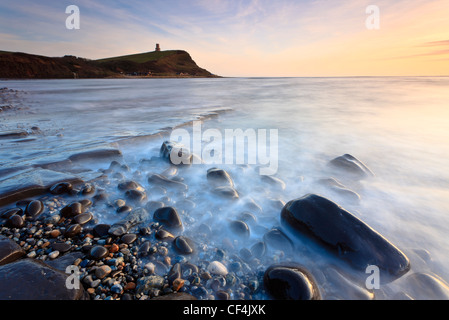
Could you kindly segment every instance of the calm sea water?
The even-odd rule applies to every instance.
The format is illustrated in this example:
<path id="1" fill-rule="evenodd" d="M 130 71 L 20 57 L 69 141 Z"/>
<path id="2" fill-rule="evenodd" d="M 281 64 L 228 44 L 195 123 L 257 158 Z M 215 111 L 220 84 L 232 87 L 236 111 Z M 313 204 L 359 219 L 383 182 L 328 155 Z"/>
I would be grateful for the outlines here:
<path id="1" fill-rule="evenodd" d="M 32 163 L 43 157 L 53 157 L 63 151 L 70 151 L 117 141 L 127 137 L 147 135 L 197 119 L 202 115 L 217 112 L 217 116 L 203 121 L 203 130 L 214 129 L 224 133 L 225 129 L 277 129 L 279 145 L 277 177 L 286 183 L 285 191 L 261 187 L 259 176 L 245 166 L 230 164 L 222 165 L 234 178 L 243 200 L 252 200 L 263 207 L 267 198 L 279 198 L 286 202 L 311 192 L 323 194 L 352 212 L 392 242 L 411 258 L 412 272 L 427 272 L 449 283 L 449 200 L 449 78 L 440 77 L 392 78 L 234 78 L 212 79 L 60 80 L 0 81 L 0 86 L 23 91 L 17 95 L 16 102 L 25 108 L 17 112 L 1 114 L 0 129 L 5 130 L 38 126 L 41 131 L 36 140 L 19 143 L 7 140 L 2 141 L 0 153 L 1 168 Z M 357 183 L 340 176 L 341 182 L 360 194 L 361 200 L 355 203 L 316 184 L 316 180 L 333 176 L 327 165 L 330 160 L 347 152 L 365 163 L 377 176 Z M 125 158 L 131 165 L 138 164 L 141 159 L 157 156 L 161 140 L 153 139 L 142 144 L 122 146 Z M 206 211 L 214 199 L 197 196 L 203 193 L 205 171 L 193 168 L 190 174 L 189 194 L 202 200 L 196 204 L 198 209 Z M 279 212 L 271 210 L 263 212 L 259 219 L 260 228 L 252 232 L 251 241 L 259 241 L 264 229 L 279 225 Z M 407 281 L 402 278 L 390 285 L 383 294 L 388 298 L 394 297 L 397 292 L 411 290 Z M 357 292 L 349 290 L 341 296 L 329 294 L 329 298 L 358 298 Z M 233 213 L 224 211 L 214 218 L 217 223 L 233 217 Z M 104 213 L 99 218 L 104 221 L 112 221 L 117 218 Z M 321 284 L 329 292 L 338 291 L 332 288 L 339 285 L 335 284 Z M 291 258 L 312 266 L 298 255 Z M 192 228 L 205 217 L 191 220 Z"/>

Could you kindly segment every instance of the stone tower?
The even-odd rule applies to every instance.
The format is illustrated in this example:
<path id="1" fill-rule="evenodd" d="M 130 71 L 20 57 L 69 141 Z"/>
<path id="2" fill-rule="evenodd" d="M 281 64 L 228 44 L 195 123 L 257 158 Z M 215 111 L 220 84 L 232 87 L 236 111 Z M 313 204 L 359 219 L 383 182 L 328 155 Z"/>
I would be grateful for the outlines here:
<path id="1" fill-rule="evenodd" d="M 155 51 L 161 51 L 160 46 L 157 42 L 156 46 Z"/>

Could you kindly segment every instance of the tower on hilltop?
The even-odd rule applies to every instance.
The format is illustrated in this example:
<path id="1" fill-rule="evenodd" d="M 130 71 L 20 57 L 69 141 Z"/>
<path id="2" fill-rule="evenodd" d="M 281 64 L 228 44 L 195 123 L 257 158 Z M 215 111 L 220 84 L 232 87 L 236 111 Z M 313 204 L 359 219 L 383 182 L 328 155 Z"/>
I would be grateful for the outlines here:
<path id="1" fill-rule="evenodd" d="M 155 51 L 161 51 L 160 46 L 157 42 L 156 46 Z"/>

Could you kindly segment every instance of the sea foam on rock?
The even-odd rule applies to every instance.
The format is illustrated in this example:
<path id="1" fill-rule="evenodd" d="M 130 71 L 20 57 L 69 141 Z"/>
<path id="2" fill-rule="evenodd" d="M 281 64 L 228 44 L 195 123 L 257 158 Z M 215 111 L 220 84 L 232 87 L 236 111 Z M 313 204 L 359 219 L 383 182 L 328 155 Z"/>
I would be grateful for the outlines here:
<path id="1" fill-rule="evenodd" d="M 339 205 L 321 196 L 313 194 L 308 194 L 303 197 L 288 202 L 281 211 L 281 224 L 295 234 L 305 236 L 322 245 L 357 269 L 364 271 L 368 265 L 375 265 L 381 270 L 381 282 L 388 282 L 400 277 L 409 271 L 410 263 L 408 257 L 376 231 Z"/>

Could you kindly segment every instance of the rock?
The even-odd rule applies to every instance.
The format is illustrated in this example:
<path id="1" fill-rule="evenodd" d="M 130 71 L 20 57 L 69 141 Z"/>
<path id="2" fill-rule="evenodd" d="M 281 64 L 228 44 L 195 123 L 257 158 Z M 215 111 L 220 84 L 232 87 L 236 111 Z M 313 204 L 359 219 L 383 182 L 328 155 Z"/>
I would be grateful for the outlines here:
<path id="1" fill-rule="evenodd" d="M 234 183 L 232 179 L 228 173 L 224 170 L 222 169 L 212 168 L 208 170 L 207 171 L 207 179 L 214 187 L 225 186 L 233 187 Z"/>
<path id="2" fill-rule="evenodd" d="M 325 282 L 326 286 L 324 290 L 326 293 L 326 297 L 331 297 L 332 299 L 345 300 L 373 300 L 375 296 L 374 295 L 375 290 L 369 291 L 366 287 L 365 281 L 360 281 L 360 283 L 351 279 L 350 275 L 346 274 L 342 270 L 338 270 L 332 267 L 328 267 L 322 270 L 326 278 Z"/>
<path id="3" fill-rule="evenodd" d="M 217 187 L 212 190 L 213 193 L 222 197 L 228 199 L 234 200 L 239 198 L 239 194 L 238 193 L 233 187 L 225 186 L 220 186 L 222 187 Z"/>
<path id="4" fill-rule="evenodd" d="M 52 260 L 57 258 L 59 256 L 60 252 L 56 250 L 57 251 L 52 251 L 52 252 L 48 254 L 48 258 L 52 259 Z"/>
<path id="5" fill-rule="evenodd" d="M 130 244 L 134 242 L 137 238 L 137 235 L 135 234 L 129 233 L 131 234 L 126 234 L 121 237 L 121 242 L 126 244 Z"/>
<path id="6" fill-rule="evenodd" d="M 257 224 L 257 220 L 256 216 L 252 213 L 247 211 L 245 211 L 239 214 L 239 220 L 240 220 L 248 224 L 253 225 Z"/>
<path id="7" fill-rule="evenodd" d="M 373 172 L 364 164 L 361 161 L 349 154 L 344 155 L 336 158 L 330 161 L 329 165 L 343 172 L 351 175 L 360 179 L 374 176 Z"/>
<path id="8" fill-rule="evenodd" d="M 83 213 L 75 216 L 73 219 L 74 223 L 81 225 L 83 225 L 87 223 L 93 219 L 93 214 L 89 212 L 85 213 Z"/>
<path id="9" fill-rule="evenodd" d="M 250 250 L 252 255 L 257 258 L 260 258 L 264 256 L 266 252 L 266 245 L 264 241 L 259 241 L 252 246 Z"/>
<path id="10" fill-rule="evenodd" d="M 133 208 L 129 206 L 125 205 L 120 207 L 115 211 L 119 214 L 126 213 L 127 213 L 131 212 Z"/>
<path id="11" fill-rule="evenodd" d="M 155 235 L 156 239 L 162 240 L 173 239 L 175 238 L 175 236 L 169 232 L 163 229 L 159 229 L 156 233 Z"/>
<path id="12" fill-rule="evenodd" d="M 73 185 L 71 183 L 67 182 L 59 182 L 61 183 L 54 184 L 54 185 L 50 187 L 49 192 L 54 195 L 68 194 L 73 189 Z"/>
<path id="13" fill-rule="evenodd" d="M 293 249 L 293 243 L 290 239 L 284 232 L 279 229 L 275 228 L 273 228 L 266 233 L 264 234 L 263 239 L 266 244 L 276 250 L 281 250 L 285 252 L 291 252 Z"/>
<path id="14" fill-rule="evenodd" d="M 106 257 L 109 253 L 109 252 L 105 247 L 97 245 L 92 248 L 89 253 L 90 257 L 95 260 L 100 260 Z"/>
<path id="15" fill-rule="evenodd" d="M 72 224 L 66 231 L 64 234 L 65 237 L 70 238 L 74 237 L 79 234 L 80 234 L 82 230 L 82 226 L 78 224 Z"/>
<path id="16" fill-rule="evenodd" d="M 142 203 L 147 197 L 146 193 L 145 192 L 134 189 L 130 189 L 132 190 L 127 190 L 125 193 L 125 197 L 129 200 L 135 203 Z"/>
<path id="17" fill-rule="evenodd" d="M 265 271 L 263 279 L 264 285 L 268 293 L 276 300 L 321 300 L 321 296 L 315 280 L 311 274 L 301 266 L 296 264 L 286 264 L 284 265 L 280 264 L 271 266 Z"/>
<path id="18" fill-rule="evenodd" d="M 330 178 L 326 179 L 321 179 L 317 182 L 328 187 L 333 191 L 338 194 L 348 198 L 355 201 L 359 201 L 361 199 L 360 195 L 344 186 L 341 182 L 334 178 Z"/>
<path id="19" fill-rule="evenodd" d="M 405 280 L 407 287 L 407 294 L 411 296 L 414 300 L 449 300 L 449 285 L 442 280 L 438 276 L 426 273 L 414 273 L 405 278 Z"/>
<path id="20" fill-rule="evenodd" d="M 1 181 L 0 186 L 0 207 L 19 200 L 42 195 L 53 185 L 63 181 L 74 183 L 79 183 L 83 180 L 76 176 L 50 170 L 37 168 L 30 168 L 21 170 Z"/>
<path id="21" fill-rule="evenodd" d="M 140 185 L 140 184 L 134 181 L 131 180 L 129 181 L 122 182 L 118 184 L 118 189 L 122 191 L 133 190 L 131 189 L 142 191 L 146 190 Z"/>
<path id="22" fill-rule="evenodd" d="M 236 221 L 231 221 L 229 227 L 230 225 L 230 230 L 236 235 L 240 237 L 247 238 L 249 238 L 250 234 L 250 230 L 248 226 L 245 222 L 238 220 L 234 220 Z"/>
<path id="23" fill-rule="evenodd" d="M 64 242 L 55 242 L 51 244 L 51 248 L 56 251 L 63 253 L 68 252 L 72 247 L 72 245 Z"/>
<path id="24" fill-rule="evenodd" d="M 168 162 L 173 165 L 190 165 L 192 162 L 192 156 L 189 150 L 183 145 L 179 143 L 172 141 L 164 141 L 161 146 L 160 151 L 160 157 Z"/>
<path id="25" fill-rule="evenodd" d="M 148 212 L 154 212 L 156 210 L 165 206 L 164 202 L 158 201 L 149 201 L 145 206 L 145 207 Z"/>
<path id="26" fill-rule="evenodd" d="M 122 157 L 122 154 L 120 150 L 111 148 L 105 148 L 101 149 L 96 149 L 83 152 L 71 155 L 68 159 L 74 162 L 77 161 L 101 160 L 110 159 L 118 159 Z"/>
<path id="27" fill-rule="evenodd" d="M 12 208 L 4 211 L 0 214 L 0 218 L 5 219 L 9 219 L 11 216 L 16 215 L 23 215 L 23 210 L 20 208 Z"/>
<path id="28" fill-rule="evenodd" d="M 185 191 L 188 189 L 187 185 L 181 182 L 169 179 L 164 176 L 157 174 L 153 174 L 148 177 L 148 183 L 163 186 L 167 188 L 172 188 L 178 190 Z"/>
<path id="29" fill-rule="evenodd" d="M 178 230 L 176 229 L 182 230 L 183 228 L 182 222 L 178 213 L 176 209 L 172 207 L 163 207 L 158 209 L 154 212 L 153 219 L 153 220 L 160 223 L 170 230 Z"/>
<path id="30" fill-rule="evenodd" d="M 137 208 L 129 213 L 125 218 L 116 223 L 112 225 L 108 232 L 112 235 L 117 236 L 121 236 L 127 232 L 131 228 L 148 220 L 149 216 L 148 212 L 142 208 Z"/>
<path id="31" fill-rule="evenodd" d="M 1 235 L 0 236 L 0 266 L 3 265 L 10 263 L 24 256 L 26 253 L 16 242 L 8 238 Z"/>
<path id="32" fill-rule="evenodd" d="M 309 194 L 301 198 L 288 202 L 281 212 L 281 224 L 296 234 L 305 236 L 316 241 L 344 260 L 348 261 L 354 268 L 364 271 L 368 265 L 377 265 L 381 271 L 381 280 L 387 280 L 389 275 L 395 279 L 400 277 L 409 271 L 410 267 L 409 259 L 404 254 L 381 235 L 355 216 L 330 200 L 314 194 Z"/>
<path id="33" fill-rule="evenodd" d="M 57 238 L 61 233 L 60 230 L 56 229 L 55 229 L 50 232 L 50 236 L 53 238 Z"/>
<path id="34" fill-rule="evenodd" d="M 156 275 L 151 275 L 146 277 L 142 277 L 137 280 L 136 287 L 136 293 L 139 294 L 148 294 L 151 289 L 160 289 L 163 287 L 164 283 L 164 278 L 160 276 Z"/>
<path id="35" fill-rule="evenodd" d="M 24 212 L 26 216 L 31 218 L 34 219 L 38 217 L 44 210 L 44 204 L 39 200 L 33 200 L 27 205 Z"/>
<path id="36" fill-rule="evenodd" d="M 67 283 L 74 284 L 74 281 L 67 278 L 71 275 L 53 268 L 39 260 L 31 259 L 22 259 L 17 261 L 0 267 L 0 300 L 73 300 L 88 299 L 88 296 L 81 284 L 77 287 L 70 289 L 66 286 Z"/>
<path id="37" fill-rule="evenodd" d="M 84 209 L 81 203 L 79 202 L 73 202 L 61 209 L 60 212 L 61 216 L 67 218 L 71 218 L 84 212 Z"/>
<path id="38" fill-rule="evenodd" d="M 111 227 L 109 224 L 98 224 L 94 226 L 93 230 L 94 236 L 102 238 L 100 237 L 103 237 L 109 235 L 109 233 L 108 232 Z"/>
<path id="39" fill-rule="evenodd" d="M 10 228 L 19 228 L 23 227 L 24 223 L 24 221 L 21 216 L 20 216 L 16 214 L 7 219 L 5 225 Z"/>
<path id="40" fill-rule="evenodd" d="M 280 179 L 276 177 L 264 175 L 262 175 L 261 177 L 260 175 L 262 181 L 280 189 L 281 190 L 285 190 L 286 187 L 285 182 Z"/>
<path id="41" fill-rule="evenodd" d="M 192 254 L 194 251 L 194 246 L 195 248 L 193 241 L 188 238 L 183 236 L 178 236 L 180 237 L 175 238 L 173 242 L 173 246 L 175 250 L 178 254 L 189 255 L 187 254 Z"/>
<path id="42" fill-rule="evenodd" d="M 95 275 L 98 279 L 102 279 L 104 278 L 112 272 L 112 268 L 107 265 L 103 265 L 95 269 Z"/>
<path id="43" fill-rule="evenodd" d="M 63 272 L 65 272 L 66 271 L 68 266 L 72 266 L 76 263 L 74 262 L 78 259 L 80 259 L 85 255 L 81 252 L 72 252 L 68 253 L 63 255 L 63 256 L 59 255 L 58 259 L 52 260 L 46 260 L 46 264 L 54 268 Z"/>
<path id="44" fill-rule="evenodd" d="M 212 261 L 209 265 L 208 264 L 207 271 L 214 275 L 225 276 L 228 274 L 228 270 L 227 269 L 221 262 L 217 261 Z"/>

